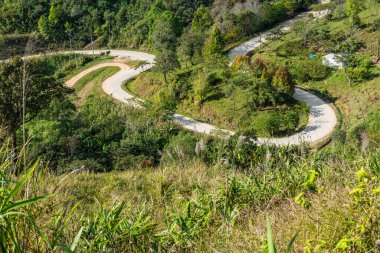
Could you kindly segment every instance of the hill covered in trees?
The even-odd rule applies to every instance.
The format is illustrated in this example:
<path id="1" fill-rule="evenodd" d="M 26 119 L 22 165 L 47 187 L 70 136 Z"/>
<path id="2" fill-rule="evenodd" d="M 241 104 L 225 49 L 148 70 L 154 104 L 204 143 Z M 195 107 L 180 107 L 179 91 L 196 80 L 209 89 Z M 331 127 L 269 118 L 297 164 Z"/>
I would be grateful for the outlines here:
<path id="1" fill-rule="evenodd" d="M 178 0 L 100 1 L 74 1 L 16 0 L 14 1 L 1 1 L 0 6 L 0 34 L 28 34 L 37 32 L 46 42 L 68 46 L 71 39 L 78 48 L 91 42 L 91 36 L 102 46 L 131 47 L 151 46 L 153 42 L 153 31 L 164 23 L 163 15 L 170 19 L 175 25 L 175 30 L 173 36 L 178 37 L 185 33 L 189 33 L 190 27 L 193 32 L 203 32 L 213 24 L 217 24 L 229 41 L 235 41 L 266 28 L 293 15 L 297 12 L 304 10 L 311 4 L 308 0 L 304 1 L 281 0 L 260 2 L 261 1 L 209 0 Z"/>
<path id="2" fill-rule="evenodd" d="M 286 0 L 272 1 L 211 1 L 183 0 L 89 1 L 7 0 L 0 3 L 0 42 L 2 57 L 25 53 L 23 45 L 30 41 L 26 51 L 63 48 L 82 48 L 95 40 L 95 47 L 138 48 L 153 51 L 157 55 L 155 67 L 124 84 L 126 89 L 147 100 L 144 110 L 119 103 L 108 96 L 101 89 L 102 82 L 116 72 L 116 68 L 102 68 L 87 74 L 75 83 L 72 89 L 62 86 L 65 82 L 90 67 L 111 62 L 126 64 L 133 68 L 145 64 L 131 59 L 113 59 L 109 56 L 87 56 L 76 54 L 59 54 L 27 59 L 16 57 L 0 63 L 0 246 L 2 252 L 304 252 L 380 252 L 380 84 L 379 69 L 380 5 L 377 1 L 364 2 L 355 0 L 339 1 L 311 7 L 330 11 L 322 20 L 308 16 L 294 23 L 288 32 L 275 27 L 264 44 L 249 56 L 239 55 L 231 64 L 225 52 L 241 40 L 266 29 L 308 7 L 311 2 Z M 335 132 L 322 146 L 312 148 L 307 145 L 280 147 L 259 145 L 254 141 L 258 134 L 279 136 L 291 133 L 302 127 L 308 112 L 304 105 L 291 99 L 296 85 L 312 91 L 327 100 L 335 103 L 341 121 Z M 213 136 L 192 133 L 171 122 L 171 115 L 177 110 L 239 129 L 234 137 L 219 133 Z M 341 70 L 323 66 L 323 55 L 332 52 L 340 55 L 346 66 Z"/>

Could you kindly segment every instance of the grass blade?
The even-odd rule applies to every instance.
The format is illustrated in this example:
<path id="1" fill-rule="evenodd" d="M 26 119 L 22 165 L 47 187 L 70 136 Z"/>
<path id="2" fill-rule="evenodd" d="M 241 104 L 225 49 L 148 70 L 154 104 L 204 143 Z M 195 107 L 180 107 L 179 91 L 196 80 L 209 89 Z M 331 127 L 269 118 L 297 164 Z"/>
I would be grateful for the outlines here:
<path id="1" fill-rule="evenodd" d="M 84 227 L 81 227 L 81 228 L 78 233 L 74 239 L 74 240 L 71 246 L 70 245 L 70 249 L 73 253 L 78 244 L 83 231 Z"/>
<path id="2" fill-rule="evenodd" d="M 298 236 L 299 232 L 297 232 L 290 241 L 287 248 L 286 253 L 291 253 L 293 246 L 295 241 Z"/>
<path id="3" fill-rule="evenodd" d="M 37 161 L 29 170 L 21 180 L 15 187 L 12 191 L 7 197 L 3 203 L 1 207 L 1 209 L 8 204 L 8 203 L 20 189 L 32 175 L 37 166 L 39 162 Z"/>
<path id="4" fill-rule="evenodd" d="M 15 209 L 32 204 L 38 202 L 47 198 L 51 197 L 53 195 L 44 195 L 46 196 L 42 196 L 34 198 L 27 200 L 16 202 L 13 204 L 3 209 L 2 211 L 5 213 L 14 209 Z"/>
<path id="5" fill-rule="evenodd" d="M 268 252 L 271 253 L 276 253 L 276 249 L 275 244 L 273 237 L 272 230 L 271 232 L 271 227 L 268 215 L 267 216 L 266 220 L 267 232 L 268 249 Z"/>

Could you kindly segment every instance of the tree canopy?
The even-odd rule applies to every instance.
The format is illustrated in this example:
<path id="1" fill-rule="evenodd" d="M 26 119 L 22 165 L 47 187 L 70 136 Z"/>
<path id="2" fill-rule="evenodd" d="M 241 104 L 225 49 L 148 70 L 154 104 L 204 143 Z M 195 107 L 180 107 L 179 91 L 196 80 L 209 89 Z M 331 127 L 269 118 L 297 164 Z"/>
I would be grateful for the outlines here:
<path id="1" fill-rule="evenodd" d="M 62 81 L 58 80 L 52 73 L 50 68 L 43 61 L 35 60 L 24 60 L 18 57 L 5 62 L 0 62 L 0 124 L 6 131 L 13 140 L 13 147 L 17 146 L 16 132 L 23 122 L 27 122 L 34 118 L 41 110 L 47 107 L 54 98 L 61 98 L 70 91 L 64 86 Z"/>
<path id="2" fill-rule="evenodd" d="M 37 33 L 46 43 L 61 47 L 72 43 L 76 47 L 82 47 L 88 44 L 92 36 L 100 46 L 111 45 L 121 47 L 152 47 L 151 35 L 158 29 L 167 29 L 164 25 L 170 23 L 175 30 L 175 37 L 179 38 L 182 33 L 190 29 L 194 32 L 206 32 L 214 24 L 220 29 L 223 36 L 227 37 L 229 41 L 236 41 L 245 36 L 249 36 L 263 29 L 291 16 L 310 5 L 309 0 L 294 1 L 290 0 L 263 1 L 254 7 L 247 5 L 242 5 L 241 1 L 227 0 L 153 0 L 125 1 L 115 0 L 101 1 L 69 0 L 65 1 L 59 0 L 13 0 L 0 2 L 0 34 L 26 34 Z"/>

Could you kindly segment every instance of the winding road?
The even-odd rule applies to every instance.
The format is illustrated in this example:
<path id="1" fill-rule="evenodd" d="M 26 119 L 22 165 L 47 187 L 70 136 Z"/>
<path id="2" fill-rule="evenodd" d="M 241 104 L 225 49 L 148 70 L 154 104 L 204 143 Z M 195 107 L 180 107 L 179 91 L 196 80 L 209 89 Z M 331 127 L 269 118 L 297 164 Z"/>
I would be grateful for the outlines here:
<path id="1" fill-rule="evenodd" d="M 313 94 L 300 88 L 296 88 L 294 98 L 305 103 L 309 108 L 310 112 L 307 126 L 301 132 L 287 137 L 279 138 L 258 138 L 257 142 L 260 144 L 274 145 L 278 146 L 299 145 L 303 143 L 307 143 L 313 146 L 325 140 L 332 134 L 337 123 L 337 117 L 332 105 Z M 115 66 L 120 68 L 120 71 L 108 78 L 102 83 L 102 87 L 105 93 L 122 102 L 137 107 L 141 107 L 142 100 L 128 93 L 122 89 L 123 83 L 128 80 L 153 67 L 155 56 L 147 53 L 123 50 L 110 50 L 110 56 L 115 57 L 117 62 L 104 63 L 85 70 L 65 83 L 71 87 L 82 77 L 91 72 L 97 69 L 108 66 Z M 211 134 L 217 130 L 222 131 L 228 134 L 235 134 L 232 131 L 221 129 L 209 124 L 201 122 L 179 114 L 174 114 L 173 120 L 184 128 L 198 133 L 207 134 Z M 265 41 L 265 37 L 271 33 L 266 32 L 259 36 L 255 37 L 230 51 L 229 56 L 232 61 L 237 54 L 246 54 L 258 48 Z M 128 59 L 146 61 L 144 65 L 134 69 L 119 61 L 123 59 Z M 288 29 L 290 24 L 305 16 L 305 13 L 297 16 L 292 19 L 282 23 L 283 29 Z M 105 52 L 100 50 L 88 50 L 86 51 L 75 51 L 75 53 L 82 54 L 100 54 Z"/>

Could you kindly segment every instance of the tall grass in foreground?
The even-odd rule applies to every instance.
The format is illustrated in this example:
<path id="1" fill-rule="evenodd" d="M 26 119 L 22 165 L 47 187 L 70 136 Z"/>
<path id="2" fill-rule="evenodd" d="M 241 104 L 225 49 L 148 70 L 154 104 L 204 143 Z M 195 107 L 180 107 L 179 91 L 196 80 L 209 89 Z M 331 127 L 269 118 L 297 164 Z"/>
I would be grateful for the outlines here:
<path id="1" fill-rule="evenodd" d="M 143 169 L 103 174 L 96 174 L 87 172 L 60 176 L 54 176 L 47 173 L 41 163 L 30 164 L 23 174 L 17 177 L 12 175 L 7 151 L 4 147 L 0 153 L 1 190 L 0 195 L 1 210 L 0 223 L 1 252 L 48 252 L 55 251 L 72 252 L 77 251 L 86 252 L 253 252 L 376 252 L 379 248 L 380 215 L 378 206 L 380 197 L 379 175 L 380 171 L 380 156 L 375 154 L 369 157 L 359 157 L 351 161 L 320 153 L 303 158 L 297 158 L 284 155 L 280 164 L 275 153 L 267 154 L 266 168 L 259 164 L 251 163 L 252 171 L 242 173 L 234 169 L 223 169 L 227 165 L 207 166 L 200 162 L 189 163 L 186 167 L 167 166 L 154 169 Z M 313 231 L 315 222 L 325 230 L 320 234 Z M 344 197 L 344 207 L 332 202 Z M 293 218 L 286 218 L 289 213 L 294 214 Z M 349 187 L 348 194 L 344 193 L 345 187 Z M 272 227 L 266 219 L 267 213 Z M 333 211 L 341 211 L 336 216 Z M 293 235 L 299 230 L 298 236 Z"/>
<path id="2" fill-rule="evenodd" d="M 65 252 L 73 252 L 77 245 L 82 231 L 80 231 L 71 245 L 67 246 L 61 243 L 60 235 L 50 240 L 39 227 L 35 218 L 35 211 L 38 210 L 35 205 L 49 199 L 53 194 L 35 196 L 32 186 L 36 171 L 42 164 L 38 161 L 23 168 L 24 173 L 17 176 L 12 175 L 14 171 L 21 171 L 21 162 L 14 164 L 12 155 L 5 145 L 0 150 L 0 182 L 1 186 L 0 195 L 0 248 L 1 252 L 23 252 L 34 251 L 31 249 L 43 249 L 43 251 L 48 251 L 57 249 L 58 247 Z M 63 230 L 66 226 L 56 226 L 54 229 Z M 41 240 L 34 241 L 36 236 Z M 59 217 L 53 217 L 58 220 L 64 216 Z M 14 166 L 20 167 L 15 170 Z"/>

